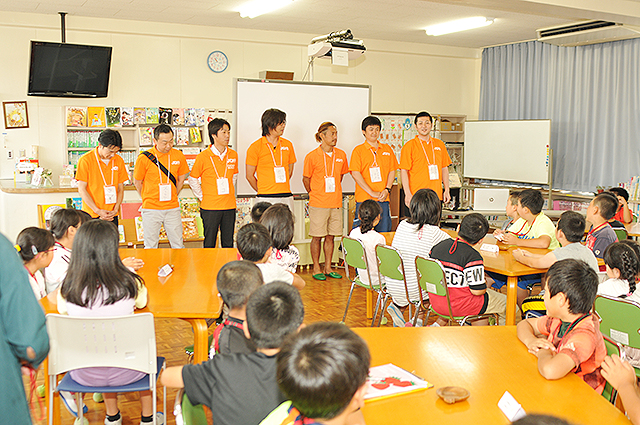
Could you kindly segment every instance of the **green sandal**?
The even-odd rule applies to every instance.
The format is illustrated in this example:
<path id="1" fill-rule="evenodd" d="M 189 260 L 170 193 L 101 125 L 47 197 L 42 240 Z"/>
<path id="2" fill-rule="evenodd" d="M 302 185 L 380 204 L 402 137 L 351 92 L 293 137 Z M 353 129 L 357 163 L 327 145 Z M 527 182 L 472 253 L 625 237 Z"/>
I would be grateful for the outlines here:
<path id="1" fill-rule="evenodd" d="M 342 277 L 341 275 L 335 272 L 332 272 L 324 275 L 327 277 L 328 277 L 336 279 L 341 279 Z"/>
<path id="2" fill-rule="evenodd" d="M 327 279 L 326 275 L 322 273 L 319 273 L 317 274 L 312 275 L 312 276 L 313 279 L 321 281 L 325 281 Z"/>

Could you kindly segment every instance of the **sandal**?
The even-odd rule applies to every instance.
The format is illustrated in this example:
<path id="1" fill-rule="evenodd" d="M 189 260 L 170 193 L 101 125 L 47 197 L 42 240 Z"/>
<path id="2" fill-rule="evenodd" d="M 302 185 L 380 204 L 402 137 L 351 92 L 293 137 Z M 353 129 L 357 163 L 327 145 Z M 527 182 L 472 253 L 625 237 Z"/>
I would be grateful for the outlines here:
<path id="1" fill-rule="evenodd" d="M 325 273 L 325 276 L 328 277 L 336 279 L 341 279 L 342 277 L 341 275 L 335 272 L 330 272 L 332 273 Z"/>
<path id="2" fill-rule="evenodd" d="M 312 275 L 312 276 L 313 279 L 321 281 L 325 281 L 327 279 L 326 275 L 322 273 L 319 273 L 317 274 Z"/>

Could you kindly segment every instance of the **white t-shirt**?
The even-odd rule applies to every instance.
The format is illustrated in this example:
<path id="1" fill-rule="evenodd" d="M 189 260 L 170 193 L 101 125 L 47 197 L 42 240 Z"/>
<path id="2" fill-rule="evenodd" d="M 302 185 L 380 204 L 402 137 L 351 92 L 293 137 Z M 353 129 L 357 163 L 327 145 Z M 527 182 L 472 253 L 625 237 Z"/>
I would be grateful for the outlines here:
<path id="1" fill-rule="evenodd" d="M 45 285 L 45 279 L 39 269 L 32 276 L 29 272 L 29 281 L 37 299 L 40 299 L 46 296 Z"/>
<path id="2" fill-rule="evenodd" d="M 293 274 L 287 271 L 279 265 L 271 263 L 256 263 L 256 266 L 261 270 L 263 278 L 264 284 L 268 284 L 277 281 L 281 281 L 291 285 L 293 284 L 294 277 Z"/>
<path id="3" fill-rule="evenodd" d="M 369 267 L 369 273 L 365 269 L 357 269 L 358 275 L 362 283 L 369 285 L 369 275 L 371 275 L 372 285 L 377 286 L 380 282 L 377 266 L 377 258 L 375 248 L 378 244 L 387 244 L 384 236 L 372 229 L 364 234 L 361 232 L 360 227 L 356 227 L 350 232 L 349 237 L 356 239 L 363 243 L 366 255 L 368 267 Z"/>
<path id="4" fill-rule="evenodd" d="M 50 293 L 60 286 L 66 275 L 70 260 L 71 251 L 60 244 L 56 242 L 54 246 L 53 258 L 49 266 L 44 269 L 45 284 L 47 293 Z"/>
<path id="5" fill-rule="evenodd" d="M 605 295 L 615 297 L 619 297 L 623 295 L 627 295 L 629 292 L 629 284 L 627 280 L 617 279 L 613 279 L 611 278 L 599 284 L 597 293 L 600 295 Z"/>

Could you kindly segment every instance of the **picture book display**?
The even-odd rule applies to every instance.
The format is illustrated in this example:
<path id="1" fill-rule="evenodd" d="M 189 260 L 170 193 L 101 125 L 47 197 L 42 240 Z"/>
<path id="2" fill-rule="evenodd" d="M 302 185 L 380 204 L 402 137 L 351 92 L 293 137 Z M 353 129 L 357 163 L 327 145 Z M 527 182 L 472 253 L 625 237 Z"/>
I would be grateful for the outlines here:
<path id="1" fill-rule="evenodd" d="M 184 125 L 184 109 L 182 108 L 174 108 L 173 111 L 172 120 L 172 124 L 175 125 Z"/>
<path id="2" fill-rule="evenodd" d="M 66 109 L 66 119 L 68 127 L 87 127 L 87 118 L 86 120 L 87 112 L 87 107 L 77 107 L 67 106 Z"/>
<path id="3" fill-rule="evenodd" d="M 106 107 L 105 109 L 107 125 L 109 127 L 118 127 L 122 126 L 120 108 L 118 107 Z"/>
<path id="4" fill-rule="evenodd" d="M 367 381 L 369 385 L 364 398 L 367 401 L 399 395 L 425 389 L 432 388 L 432 384 L 399 367 L 390 363 L 384 365 L 371 367 Z"/>
<path id="5" fill-rule="evenodd" d="M 171 124 L 172 122 L 172 108 L 166 108 L 160 107 L 158 108 L 159 114 L 159 121 L 157 121 L 161 124 Z"/>
<path id="6" fill-rule="evenodd" d="M 149 124 L 158 124 L 159 122 L 159 108 L 155 107 L 148 107 L 145 109 L 146 115 L 146 123 Z"/>
<path id="7" fill-rule="evenodd" d="M 140 127 L 139 130 L 139 144 L 141 147 L 148 146 L 152 146 L 153 144 L 153 127 Z"/>
<path id="8" fill-rule="evenodd" d="M 122 126 L 133 126 L 134 124 L 133 120 L 134 112 L 133 107 L 122 107 L 121 110 L 121 120 Z"/>
<path id="9" fill-rule="evenodd" d="M 175 140 L 177 146 L 185 145 L 185 146 L 189 144 L 189 129 L 185 127 L 176 127 L 178 128 L 174 128 L 175 133 Z"/>
<path id="10" fill-rule="evenodd" d="M 146 109 L 141 107 L 138 107 L 134 108 L 134 119 L 133 117 L 134 124 L 146 124 Z"/>
<path id="11" fill-rule="evenodd" d="M 106 127 L 105 108 L 103 107 L 88 107 L 87 113 L 88 119 L 88 127 Z"/>

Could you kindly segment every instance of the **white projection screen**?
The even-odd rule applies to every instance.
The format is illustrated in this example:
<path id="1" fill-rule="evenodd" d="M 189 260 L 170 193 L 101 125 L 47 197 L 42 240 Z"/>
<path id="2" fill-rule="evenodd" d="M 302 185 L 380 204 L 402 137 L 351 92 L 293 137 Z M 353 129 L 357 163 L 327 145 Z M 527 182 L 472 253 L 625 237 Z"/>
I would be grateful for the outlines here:
<path id="1" fill-rule="evenodd" d="M 261 116 L 266 109 L 275 108 L 282 110 L 287 114 L 285 131 L 283 137 L 291 141 L 294 147 L 297 160 L 291 180 L 291 189 L 293 194 L 306 194 L 302 181 L 304 158 L 311 151 L 319 146 L 314 136 L 321 123 L 329 121 L 335 124 L 338 130 L 338 140 L 337 147 L 345 151 L 349 160 L 353 148 L 364 141 L 361 129 L 361 122 L 370 112 L 370 86 L 300 82 L 235 79 L 236 86 L 233 110 L 234 121 L 232 131 L 232 145 L 236 147 L 239 159 L 239 174 L 237 188 L 237 196 L 251 196 L 256 194 L 247 181 L 245 175 L 245 162 L 247 149 L 252 143 L 261 137 Z M 352 193 L 355 189 L 355 183 L 348 173 L 343 179 L 343 193 Z"/>
<path id="2" fill-rule="evenodd" d="M 550 120 L 526 120 L 522 121 L 467 121 L 465 125 L 464 158 L 464 177 L 539 184 L 548 185 L 548 160 L 550 136 Z"/>

